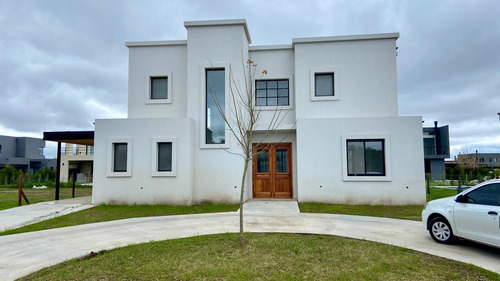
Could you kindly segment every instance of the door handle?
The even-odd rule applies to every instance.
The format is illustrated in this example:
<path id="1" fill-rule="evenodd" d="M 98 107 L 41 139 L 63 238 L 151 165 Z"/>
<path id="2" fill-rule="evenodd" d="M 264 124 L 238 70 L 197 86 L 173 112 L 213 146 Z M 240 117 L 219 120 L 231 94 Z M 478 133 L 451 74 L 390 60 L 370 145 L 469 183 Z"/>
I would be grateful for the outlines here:
<path id="1" fill-rule="evenodd" d="M 495 216 L 499 214 L 495 211 L 489 211 L 488 214 L 489 215 Z"/>

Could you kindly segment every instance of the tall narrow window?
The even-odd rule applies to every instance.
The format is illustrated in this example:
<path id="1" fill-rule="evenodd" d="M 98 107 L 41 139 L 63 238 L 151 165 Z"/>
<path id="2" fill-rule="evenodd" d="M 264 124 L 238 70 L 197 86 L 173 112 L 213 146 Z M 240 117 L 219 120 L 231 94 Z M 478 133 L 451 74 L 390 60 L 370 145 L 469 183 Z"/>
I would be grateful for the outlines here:
<path id="1" fill-rule="evenodd" d="M 158 147 L 157 148 L 158 152 L 157 171 L 160 172 L 168 172 L 172 171 L 172 143 L 170 142 L 161 142 L 157 143 Z"/>
<path id="2" fill-rule="evenodd" d="M 348 176 L 385 176 L 384 142 L 383 140 L 347 140 L 347 156 Z"/>
<path id="3" fill-rule="evenodd" d="M 113 172 L 127 172 L 127 143 L 114 143 L 113 146 Z"/>
<path id="4" fill-rule="evenodd" d="M 261 173 L 265 173 L 269 172 L 269 151 L 267 150 L 258 150 L 257 157 L 257 172 Z"/>
<path id="5" fill-rule="evenodd" d="M 206 69 L 206 144 L 225 144 L 225 123 L 220 111 L 225 112 L 225 69 Z"/>
<path id="6" fill-rule="evenodd" d="M 150 84 L 151 88 L 150 90 L 151 96 L 149 97 L 153 100 L 162 99 L 168 99 L 168 78 L 166 77 L 150 77 Z"/>

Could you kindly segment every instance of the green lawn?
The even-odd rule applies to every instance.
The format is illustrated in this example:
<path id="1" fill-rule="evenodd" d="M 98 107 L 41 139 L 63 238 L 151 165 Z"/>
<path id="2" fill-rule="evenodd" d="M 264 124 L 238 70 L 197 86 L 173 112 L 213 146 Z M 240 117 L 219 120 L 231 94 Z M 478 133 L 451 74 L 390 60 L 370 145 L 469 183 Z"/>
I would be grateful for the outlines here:
<path id="1" fill-rule="evenodd" d="M 55 200 L 55 188 L 39 189 L 34 189 L 31 187 L 24 187 L 23 190 L 31 204 L 47 201 Z M 18 187 L 12 187 L 0 186 L 0 210 L 16 207 L 18 206 Z M 85 196 L 89 196 L 92 194 L 92 190 L 91 186 L 85 187 L 78 186 L 75 190 L 75 196 L 78 197 Z M 60 199 L 67 199 L 72 198 L 72 188 L 60 188 Z M 22 205 L 26 205 L 26 202 L 22 198 Z"/>
<path id="2" fill-rule="evenodd" d="M 90 254 L 84 257 L 68 261 L 42 270 L 19 280 L 381 280 L 385 281 L 396 280 L 500 280 L 500 275 L 469 265 L 402 248 L 371 242 L 332 236 L 289 234 L 255 234 L 247 233 L 247 245 L 243 248 L 238 247 L 238 234 L 223 234 L 162 241 L 130 246 L 113 250 Z"/>

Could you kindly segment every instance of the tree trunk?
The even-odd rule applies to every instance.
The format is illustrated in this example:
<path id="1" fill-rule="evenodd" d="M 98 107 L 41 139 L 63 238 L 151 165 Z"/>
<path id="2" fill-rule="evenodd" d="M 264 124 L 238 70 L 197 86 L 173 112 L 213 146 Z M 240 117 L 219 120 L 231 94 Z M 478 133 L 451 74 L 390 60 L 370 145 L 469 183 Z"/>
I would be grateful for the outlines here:
<path id="1" fill-rule="evenodd" d="M 245 242 L 244 232 L 243 223 L 243 219 L 244 191 L 245 181 L 246 177 L 249 160 L 248 156 L 245 160 L 245 162 L 243 174 L 241 183 L 240 200 L 240 212 L 239 216 L 240 222 L 240 246 L 243 247 Z"/>

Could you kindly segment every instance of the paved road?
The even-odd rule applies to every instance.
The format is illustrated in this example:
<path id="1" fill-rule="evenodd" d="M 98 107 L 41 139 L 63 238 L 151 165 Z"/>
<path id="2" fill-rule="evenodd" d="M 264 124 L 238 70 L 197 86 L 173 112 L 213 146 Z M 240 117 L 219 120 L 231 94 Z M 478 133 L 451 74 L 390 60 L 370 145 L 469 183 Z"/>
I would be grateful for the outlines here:
<path id="1" fill-rule="evenodd" d="M 217 213 L 210 214 L 171 216 L 138 218 L 76 226 L 0 237 L 0 277 L 4 280 L 12 280 L 48 266 L 62 262 L 68 259 L 85 255 L 91 252 L 145 242 L 217 233 L 238 232 L 238 213 Z M 289 214 L 252 212 L 250 208 L 245 216 L 245 232 L 278 232 L 324 234 L 370 240 L 399 246 L 473 264 L 500 273 L 500 253 L 497 249 L 479 246 L 475 244 L 464 244 L 448 246 L 435 243 L 421 226 L 420 222 L 370 217 L 323 214 L 309 214 L 301 213 Z"/>

